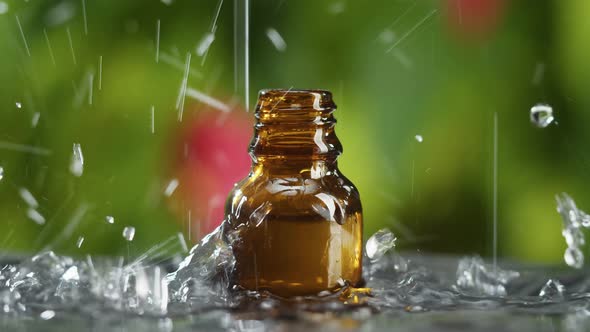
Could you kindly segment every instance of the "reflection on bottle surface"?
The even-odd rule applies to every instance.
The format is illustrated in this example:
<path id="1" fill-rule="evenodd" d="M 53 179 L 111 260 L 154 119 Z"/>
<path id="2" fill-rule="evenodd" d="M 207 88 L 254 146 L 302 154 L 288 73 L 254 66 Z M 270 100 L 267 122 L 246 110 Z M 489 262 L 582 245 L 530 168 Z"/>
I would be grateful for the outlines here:
<path id="1" fill-rule="evenodd" d="M 236 185 L 230 194 L 225 207 L 225 234 L 231 243 L 236 259 L 236 264 L 233 276 L 235 284 L 249 290 L 268 291 L 276 295 L 286 297 L 317 294 L 322 291 L 338 289 L 345 282 L 354 286 L 360 283 L 362 261 L 362 210 L 358 192 L 352 183 L 339 172 L 337 163 L 342 147 L 334 131 L 336 121 L 332 114 L 336 107 L 330 92 L 319 90 L 262 90 L 260 94 L 255 116 L 257 120 L 250 150 L 253 162 L 252 170 L 249 176 Z"/>

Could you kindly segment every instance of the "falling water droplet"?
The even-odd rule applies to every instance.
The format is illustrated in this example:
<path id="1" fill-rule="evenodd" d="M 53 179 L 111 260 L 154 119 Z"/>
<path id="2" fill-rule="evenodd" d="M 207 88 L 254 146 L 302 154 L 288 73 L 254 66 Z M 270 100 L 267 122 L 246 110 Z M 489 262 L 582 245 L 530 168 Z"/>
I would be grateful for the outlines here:
<path id="1" fill-rule="evenodd" d="M 109 215 L 110 216 L 106 216 L 105 219 L 105 221 L 109 224 L 114 224 L 115 220 L 114 217 Z"/>
<path id="2" fill-rule="evenodd" d="M 21 109 L 22 107 L 22 103 L 20 102 L 16 102 L 15 104 L 18 109 Z"/>
<path id="3" fill-rule="evenodd" d="M 0 1 L 0 14 L 4 14 L 8 12 L 9 8 L 8 4 L 4 1 Z"/>
<path id="4" fill-rule="evenodd" d="M 78 248 L 82 248 L 81 247 L 85 239 L 83 236 L 79 236 L 77 240 L 76 245 Z"/>
<path id="5" fill-rule="evenodd" d="M 165 196 L 169 197 L 173 194 L 177 187 L 178 187 L 179 183 L 178 179 L 174 178 L 168 184 L 164 192 Z"/>
<path id="6" fill-rule="evenodd" d="M 286 43 L 283 38 L 276 29 L 272 28 L 268 28 L 266 31 L 266 34 L 269 39 L 277 50 L 282 52 L 286 50 L 287 46 Z"/>
<path id="7" fill-rule="evenodd" d="M 36 208 L 38 207 L 38 202 L 29 190 L 25 188 L 20 188 L 19 191 L 19 193 L 22 199 L 26 202 L 29 207 Z"/>
<path id="8" fill-rule="evenodd" d="M 39 225 L 41 225 L 45 224 L 46 221 L 44 217 L 38 211 L 33 208 L 29 208 L 27 211 L 27 217 L 29 218 Z"/>
<path id="9" fill-rule="evenodd" d="M 209 49 L 211 45 L 215 39 L 215 34 L 211 32 L 207 32 L 203 37 L 196 48 L 196 52 L 199 56 L 203 56 Z"/>
<path id="10" fill-rule="evenodd" d="M 423 142 L 423 138 L 422 135 L 415 135 L 415 138 L 417 142 L 421 143 Z"/>
<path id="11" fill-rule="evenodd" d="M 125 227 L 122 233 L 122 236 L 128 241 L 133 241 L 135 234 L 135 228 L 130 226 L 126 226 L 128 227 Z"/>
<path id="12" fill-rule="evenodd" d="M 377 261 L 384 256 L 386 252 L 395 247 L 396 238 L 392 232 L 388 229 L 381 229 L 371 236 L 368 240 L 365 247 L 367 256 L 373 262 Z"/>
<path id="13" fill-rule="evenodd" d="M 55 312 L 52 310 L 45 310 L 40 314 L 40 318 L 44 320 L 49 320 L 55 317 Z"/>
<path id="14" fill-rule="evenodd" d="M 545 128 L 553 122 L 554 118 L 553 114 L 553 110 L 551 106 L 546 104 L 537 104 L 531 108 L 530 113 L 530 119 L 532 124 L 539 128 Z"/>
<path id="15" fill-rule="evenodd" d="M 70 171 L 74 176 L 79 177 L 83 174 L 84 166 L 84 159 L 80 144 L 78 143 L 74 143 L 73 146 L 73 151 L 70 166 Z"/>

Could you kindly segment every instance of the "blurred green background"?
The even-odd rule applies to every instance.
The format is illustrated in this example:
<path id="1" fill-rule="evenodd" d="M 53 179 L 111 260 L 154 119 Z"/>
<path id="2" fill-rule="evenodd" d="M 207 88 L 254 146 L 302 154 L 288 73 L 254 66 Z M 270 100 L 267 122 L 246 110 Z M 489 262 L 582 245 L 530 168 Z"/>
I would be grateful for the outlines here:
<path id="1" fill-rule="evenodd" d="M 494 114 L 497 114 L 498 169 L 498 249 L 501 257 L 538 262 L 561 262 L 565 247 L 553 195 L 565 191 L 574 197 L 581 208 L 590 210 L 588 132 L 590 97 L 586 90 L 590 81 L 589 2 L 582 0 L 558 1 L 444 0 L 436 1 L 250 0 L 249 33 L 249 108 L 254 105 L 259 88 L 319 88 L 332 90 L 337 104 L 338 134 L 345 148 L 339 167 L 360 189 L 365 215 L 365 238 L 381 227 L 391 227 L 402 249 L 434 252 L 490 255 L 492 250 Z M 186 96 L 183 121 L 179 122 L 176 104 L 184 74 L 187 52 L 192 54 L 187 85 L 233 107 L 225 116 L 240 119 L 248 129 L 254 118 L 245 112 L 245 0 L 110 1 L 105 0 L 19 1 L 0 1 L 0 165 L 5 172 L 0 184 L 0 248 L 5 252 L 33 252 L 47 248 L 71 254 L 126 254 L 127 242 L 120 236 L 124 226 L 134 226 L 137 232 L 129 248 L 134 255 L 181 231 L 188 236 L 188 222 L 202 222 L 186 214 L 186 199 L 164 194 L 171 179 L 179 178 L 179 191 L 184 185 L 179 165 L 178 151 L 182 151 L 184 128 L 207 128 L 209 124 L 190 126 L 199 119 L 202 102 Z M 545 102 L 553 107 L 557 121 L 545 129 L 534 128 L 528 117 L 531 106 Z M 28 206 L 19 194 L 19 188 L 27 188 L 34 196 L 47 223 L 39 225 L 27 217 Z M 69 171 L 73 143 L 81 143 L 85 172 L 78 178 Z M 273 45 L 267 29 L 277 30 L 287 46 Z M 205 199 L 190 204 L 203 211 L 212 200 Z M 235 133 L 221 125 L 215 128 L 227 138 Z M 198 53 L 205 48 L 207 35 L 215 37 L 204 56 Z M 104 222 L 109 214 L 116 219 L 113 225 Z M 79 249 L 75 243 L 80 236 L 86 239 Z M 236 140 L 244 154 L 246 143 Z M 155 133 L 151 131 L 153 105 Z"/>

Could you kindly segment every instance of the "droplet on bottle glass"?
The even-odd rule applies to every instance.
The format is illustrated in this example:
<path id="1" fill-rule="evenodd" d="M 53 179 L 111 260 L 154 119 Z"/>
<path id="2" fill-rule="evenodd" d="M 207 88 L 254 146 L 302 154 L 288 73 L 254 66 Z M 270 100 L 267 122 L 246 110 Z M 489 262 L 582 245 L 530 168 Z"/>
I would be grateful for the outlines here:
<path id="1" fill-rule="evenodd" d="M 3 167 L 0 166 L 0 180 L 2 180 L 4 176 L 4 171 Z"/>
<path id="2" fill-rule="evenodd" d="M 22 107 L 22 103 L 20 102 L 16 102 L 15 104 L 18 109 L 21 109 Z"/>
<path id="3" fill-rule="evenodd" d="M 109 224 L 114 224 L 115 220 L 114 217 L 109 215 L 110 216 L 106 216 L 105 219 L 105 221 Z"/>
<path id="4" fill-rule="evenodd" d="M 128 227 L 125 227 L 122 233 L 122 236 L 128 241 L 133 241 L 135 234 L 135 228 L 130 226 L 126 226 Z"/>
<path id="5" fill-rule="evenodd" d="M 423 142 L 423 138 L 422 135 L 415 135 L 415 137 L 416 141 L 420 143 Z"/>
<path id="6" fill-rule="evenodd" d="M 551 106 L 546 104 L 537 104 L 531 108 L 530 113 L 530 119 L 532 124 L 539 128 L 545 128 L 551 124 L 554 121 L 553 110 Z"/>

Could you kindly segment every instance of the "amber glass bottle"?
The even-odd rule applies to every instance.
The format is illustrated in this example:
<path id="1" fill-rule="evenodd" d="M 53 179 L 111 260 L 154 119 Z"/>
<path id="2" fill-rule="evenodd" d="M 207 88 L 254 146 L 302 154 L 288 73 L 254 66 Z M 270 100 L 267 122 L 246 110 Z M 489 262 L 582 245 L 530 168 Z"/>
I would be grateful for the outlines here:
<path id="1" fill-rule="evenodd" d="M 250 174 L 235 186 L 228 198 L 225 209 L 226 218 L 224 231 L 232 246 L 236 261 L 233 279 L 235 284 L 250 290 L 265 290 L 282 297 L 317 294 L 322 291 L 337 289 L 343 281 L 355 286 L 361 281 L 362 253 L 362 210 L 358 192 L 351 182 L 341 174 L 337 166 L 337 159 L 343 150 L 334 130 L 336 121 L 332 114 L 336 108 L 330 92 L 319 90 L 264 90 L 260 93 L 255 113 L 256 121 L 254 135 L 249 149 L 253 164 Z"/>

